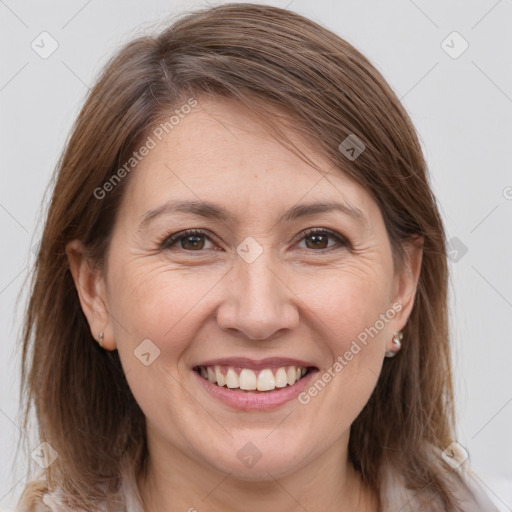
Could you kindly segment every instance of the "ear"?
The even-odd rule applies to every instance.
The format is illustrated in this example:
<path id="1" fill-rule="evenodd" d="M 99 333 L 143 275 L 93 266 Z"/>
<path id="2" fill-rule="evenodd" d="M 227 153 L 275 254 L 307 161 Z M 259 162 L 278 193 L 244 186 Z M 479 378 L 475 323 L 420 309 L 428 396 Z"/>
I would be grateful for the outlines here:
<path id="1" fill-rule="evenodd" d="M 402 330 L 405 326 L 413 309 L 416 292 L 422 265 L 423 249 L 424 240 L 423 237 L 417 236 L 403 244 L 404 254 L 403 263 L 400 269 L 396 270 L 393 287 L 393 296 L 391 304 L 395 304 L 399 303 L 402 306 L 393 320 L 393 328 L 395 332 Z"/>
<path id="2" fill-rule="evenodd" d="M 99 333 L 103 330 L 104 336 L 102 343 L 102 347 L 107 350 L 112 350 L 116 349 L 111 320 L 105 283 L 98 268 L 88 260 L 83 243 L 79 240 L 73 240 L 67 244 L 65 249 L 68 259 L 70 269 L 78 293 L 81 306 L 84 313 L 88 321 L 93 337 L 99 342 Z"/>

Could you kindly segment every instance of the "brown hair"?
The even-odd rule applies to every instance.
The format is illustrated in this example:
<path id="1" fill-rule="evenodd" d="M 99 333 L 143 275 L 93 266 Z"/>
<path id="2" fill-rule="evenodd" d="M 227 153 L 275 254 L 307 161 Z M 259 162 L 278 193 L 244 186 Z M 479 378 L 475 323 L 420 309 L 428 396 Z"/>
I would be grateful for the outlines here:
<path id="1" fill-rule="evenodd" d="M 447 265 L 443 225 L 428 180 L 426 166 L 413 124 L 393 91 L 373 65 L 350 44 L 323 27 L 292 12 L 274 7 L 251 4 L 227 4 L 187 14 L 155 36 L 143 36 L 125 45 L 106 66 L 83 106 L 56 170 L 56 181 L 32 278 L 30 298 L 23 329 L 22 393 L 25 429 L 32 404 L 35 408 L 40 439 L 49 443 L 60 455 L 44 472 L 45 479 L 28 484 L 20 501 L 27 511 L 45 489 L 61 488 L 75 505 L 92 511 L 97 501 L 114 494 L 123 474 L 139 475 L 147 458 L 144 417 L 128 386 L 116 351 L 103 351 L 93 339 L 68 266 L 65 244 L 75 238 L 83 240 L 91 259 L 101 268 L 105 262 L 116 213 L 129 175 L 100 200 L 93 194 L 127 161 L 157 123 L 192 96 L 216 95 L 242 102 L 267 122 L 280 142 L 297 151 L 280 129 L 287 121 L 276 114 L 285 111 L 293 122 L 293 129 L 311 140 L 318 153 L 369 191 L 379 205 L 392 245 L 397 266 L 401 264 L 402 243 L 420 235 L 424 240 L 422 266 L 413 309 L 404 331 L 404 347 L 395 358 L 386 360 L 372 396 L 351 427 L 348 456 L 367 484 L 379 490 L 379 468 L 389 458 L 411 489 L 440 496 L 446 511 L 459 510 L 444 479 L 450 468 L 439 458 L 429 457 L 431 446 L 443 450 L 453 441 L 455 428 L 447 312 Z M 357 136 L 367 148 L 357 158 L 350 161 L 338 147 L 350 134 Z"/>

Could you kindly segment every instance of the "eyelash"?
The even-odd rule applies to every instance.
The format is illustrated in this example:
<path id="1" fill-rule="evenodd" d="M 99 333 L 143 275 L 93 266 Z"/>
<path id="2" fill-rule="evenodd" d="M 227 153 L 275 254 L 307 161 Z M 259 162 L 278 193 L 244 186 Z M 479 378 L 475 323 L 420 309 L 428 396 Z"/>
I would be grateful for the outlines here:
<path id="1" fill-rule="evenodd" d="M 169 250 L 174 244 L 182 239 L 192 236 L 204 236 L 213 242 L 213 241 L 206 231 L 198 229 L 191 229 L 168 235 L 167 234 L 159 244 L 159 250 Z M 351 249 L 351 245 L 347 239 L 333 231 L 325 228 L 309 228 L 300 234 L 294 241 L 299 242 L 308 236 L 317 234 L 328 235 L 336 239 L 341 247 L 345 247 Z M 336 247 L 329 247 L 327 248 L 316 250 L 310 249 L 314 252 L 324 252 L 336 249 Z M 182 249 L 186 252 L 204 252 L 202 249 L 197 251 Z"/>

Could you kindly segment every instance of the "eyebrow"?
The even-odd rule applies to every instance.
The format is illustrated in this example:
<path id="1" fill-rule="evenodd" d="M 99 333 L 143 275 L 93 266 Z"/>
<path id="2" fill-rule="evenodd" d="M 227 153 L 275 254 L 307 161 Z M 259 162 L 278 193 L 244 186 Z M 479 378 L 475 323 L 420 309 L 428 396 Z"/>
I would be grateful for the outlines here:
<path id="1" fill-rule="evenodd" d="M 155 218 L 164 214 L 180 213 L 184 213 L 197 215 L 207 219 L 216 219 L 226 223 L 230 222 L 234 220 L 233 214 L 223 207 L 210 202 L 185 200 L 183 201 L 169 201 L 160 206 L 145 213 L 140 224 L 139 229 L 143 229 Z M 278 222 L 290 222 L 299 218 L 309 217 L 315 215 L 332 211 L 339 211 L 362 223 L 367 224 L 367 220 L 361 210 L 357 208 L 343 203 L 333 202 L 314 202 L 316 203 L 299 204 L 294 206 L 285 212 L 279 217 Z"/>

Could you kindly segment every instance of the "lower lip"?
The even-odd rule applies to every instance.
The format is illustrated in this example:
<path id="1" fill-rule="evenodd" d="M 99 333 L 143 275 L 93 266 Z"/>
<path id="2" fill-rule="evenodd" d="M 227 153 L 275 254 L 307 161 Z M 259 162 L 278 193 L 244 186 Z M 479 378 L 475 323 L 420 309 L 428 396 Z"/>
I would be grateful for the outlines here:
<path id="1" fill-rule="evenodd" d="M 212 383 L 203 377 L 196 371 L 193 372 L 207 391 L 216 398 L 225 403 L 239 410 L 267 410 L 276 408 L 286 403 L 295 399 L 308 385 L 317 370 L 311 370 L 306 375 L 293 385 L 282 388 L 277 388 L 273 391 L 263 392 L 254 392 L 246 391 L 244 392 L 234 391 L 226 387 L 222 387 Z"/>

